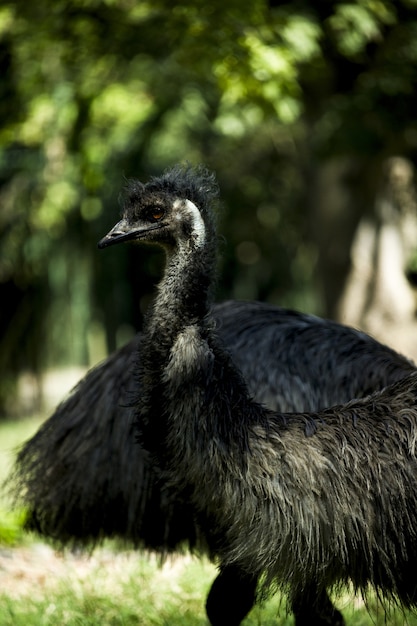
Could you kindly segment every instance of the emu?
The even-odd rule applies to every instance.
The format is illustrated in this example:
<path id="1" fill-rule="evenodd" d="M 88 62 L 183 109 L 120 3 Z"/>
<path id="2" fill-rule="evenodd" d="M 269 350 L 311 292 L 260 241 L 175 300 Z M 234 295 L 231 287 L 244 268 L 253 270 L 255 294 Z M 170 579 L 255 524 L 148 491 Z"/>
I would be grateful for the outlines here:
<path id="1" fill-rule="evenodd" d="M 145 323 L 138 369 L 140 388 L 135 409 L 139 438 L 152 455 L 164 479 L 177 492 L 186 494 L 211 549 L 223 568 L 228 566 L 260 579 L 265 590 L 276 584 L 285 590 L 296 614 L 302 615 L 307 605 L 321 604 L 328 590 L 351 580 L 356 590 L 365 594 L 371 584 L 382 598 L 393 598 L 405 607 L 416 605 L 415 560 L 417 556 L 415 474 L 417 467 L 415 448 L 417 432 L 416 373 L 367 398 L 312 413 L 282 413 L 265 408 L 251 398 L 246 383 L 216 334 L 209 308 L 216 256 L 216 227 L 212 208 L 217 192 L 212 176 L 202 169 L 176 168 L 144 185 L 136 181 L 129 184 L 122 220 L 99 242 L 99 248 L 128 240 L 156 243 L 164 247 L 168 259 L 156 299 Z"/>
<path id="2" fill-rule="evenodd" d="M 147 451 L 134 443 L 128 406 L 133 392 L 134 369 L 140 349 L 140 334 L 87 374 L 36 433 L 19 451 L 12 476 L 13 495 L 27 511 L 27 525 L 64 545 L 84 544 L 93 546 L 103 538 L 118 536 L 139 548 L 165 553 L 182 550 L 185 544 L 191 549 L 205 550 L 190 507 L 179 498 L 170 496 L 155 476 Z M 250 394 L 270 408 L 282 411 L 312 411 L 368 394 L 408 375 L 416 369 L 410 361 L 363 333 L 327 320 L 262 303 L 229 301 L 212 307 L 217 331 L 248 383 Z M 223 621 L 237 625 L 253 604 L 256 580 L 244 576 L 233 568 L 225 568 L 214 583 L 208 599 L 208 611 L 215 626 Z M 318 613 L 330 623 L 342 623 L 341 618 L 324 597 Z M 313 608 L 305 606 L 305 624 L 313 624 Z M 297 615 L 297 624 L 303 623 L 300 610 Z"/>
<path id="3" fill-rule="evenodd" d="M 19 451 L 12 476 L 14 495 L 28 512 L 27 525 L 65 545 L 80 544 L 93 545 L 105 537 L 118 536 L 137 547 L 164 553 L 182 550 L 185 544 L 191 549 L 204 550 L 190 507 L 179 498 L 169 496 L 155 475 L 146 450 L 134 443 L 128 406 L 133 392 L 134 369 L 140 349 L 140 334 L 87 374 L 36 433 Z M 410 361 L 361 332 L 327 320 L 262 303 L 229 301 L 212 307 L 217 331 L 247 381 L 251 394 L 270 408 L 282 411 L 312 411 L 368 394 L 408 375 L 416 369 Z M 209 595 L 208 611 L 215 626 L 223 620 L 237 625 L 253 604 L 256 580 L 243 576 L 233 568 L 226 568 L 216 580 Z M 342 623 L 341 618 L 324 597 L 318 613 L 330 623 Z M 313 624 L 313 609 L 309 605 L 305 609 L 305 624 Z M 302 615 L 298 611 L 296 623 L 301 624 Z"/>

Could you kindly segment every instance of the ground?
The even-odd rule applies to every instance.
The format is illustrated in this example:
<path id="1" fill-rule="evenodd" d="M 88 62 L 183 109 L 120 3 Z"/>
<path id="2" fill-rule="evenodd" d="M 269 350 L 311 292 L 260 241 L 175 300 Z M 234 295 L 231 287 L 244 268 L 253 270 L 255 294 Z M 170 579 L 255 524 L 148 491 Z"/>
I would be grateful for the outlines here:
<path id="1" fill-rule="evenodd" d="M 112 549 L 103 548 L 97 549 L 91 554 L 82 552 L 60 551 L 43 543 L 35 542 L 27 545 L 14 547 L 0 547 L 0 588 L 2 592 L 16 598 L 36 592 L 52 590 L 61 583 L 67 581 L 76 581 L 82 584 L 96 577 L 100 572 L 100 586 L 108 586 L 110 592 L 118 581 L 122 582 L 137 574 L 139 556 L 137 552 L 129 551 L 116 552 Z M 158 568 L 161 577 L 171 581 L 185 569 L 191 560 L 191 556 L 183 556 L 166 562 L 163 566 Z M 156 565 L 157 557 L 148 556 L 150 564 Z"/>
<path id="2" fill-rule="evenodd" d="M 62 553 L 43 543 L 32 543 L 24 546 L 14 547 L 1 547 L 0 552 L 0 588 L 2 592 L 14 597 L 29 595 L 34 591 L 38 593 L 42 589 L 52 589 L 57 583 L 70 579 L 82 580 L 88 578 L 94 571 L 108 569 L 114 574 L 116 569 L 125 569 L 138 562 L 130 552 L 117 555 L 112 552 L 104 550 L 98 550 L 91 555 L 66 551 Z"/>

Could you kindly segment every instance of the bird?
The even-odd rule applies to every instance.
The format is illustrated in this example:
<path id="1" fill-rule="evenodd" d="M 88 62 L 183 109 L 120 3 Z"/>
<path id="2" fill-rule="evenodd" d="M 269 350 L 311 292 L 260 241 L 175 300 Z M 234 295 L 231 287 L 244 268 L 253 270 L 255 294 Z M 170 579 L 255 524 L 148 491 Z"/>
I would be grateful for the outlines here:
<path id="1" fill-rule="evenodd" d="M 176 167 L 145 184 L 135 181 L 128 184 L 121 221 L 99 242 L 100 249 L 124 241 L 155 243 L 165 248 L 166 265 L 154 303 L 145 321 L 137 370 L 140 390 L 133 405 L 138 435 L 168 487 L 185 494 L 222 573 L 228 566 L 262 581 L 262 589 L 280 585 L 287 594 L 298 624 L 305 623 L 305 607 L 317 607 L 324 597 L 328 602 L 327 590 L 351 580 L 355 588 L 365 594 L 370 584 L 382 598 L 395 598 L 403 607 L 416 605 L 416 582 L 413 564 L 417 555 L 416 525 L 415 448 L 417 429 L 416 393 L 417 379 L 415 372 L 366 398 L 312 412 L 292 413 L 270 410 L 252 398 L 244 378 L 218 337 L 210 308 L 215 272 L 217 238 L 213 207 L 218 192 L 212 175 L 202 168 Z M 325 623 L 318 614 L 310 623 Z"/>
<path id="2" fill-rule="evenodd" d="M 198 535 L 192 513 L 186 503 L 176 498 L 168 498 L 154 472 L 146 450 L 134 443 L 129 405 L 134 383 L 134 366 L 140 358 L 140 334 L 90 371 L 58 406 L 54 413 L 21 448 L 17 456 L 13 473 L 13 494 L 27 512 L 27 526 L 64 545 L 94 545 L 106 537 L 118 537 L 140 548 L 161 553 L 181 552 L 185 547 L 202 551 L 206 549 Z M 360 331 L 310 315 L 259 302 L 226 301 L 211 307 L 217 331 L 248 383 L 252 396 L 277 411 L 314 410 L 368 394 L 406 376 L 416 368 L 409 360 Z M 236 622 L 252 606 L 256 580 L 243 581 L 234 567 L 221 572 L 213 586 L 208 601 L 210 615 L 224 615 L 226 605 Z M 237 599 L 231 601 L 232 591 Z"/>
<path id="3" fill-rule="evenodd" d="M 178 498 L 168 497 L 154 471 L 147 451 L 134 442 L 129 406 L 135 382 L 134 367 L 140 357 L 140 332 L 133 339 L 87 373 L 38 430 L 19 450 L 10 480 L 14 499 L 26 510 L 26 525 L 63 546 L 94 546 L 106 537 L 117 537 L 139 549 L 155 551 L 161 554 L 191 550 L 206 551 L 206 547 L 198 532 L 190 508 Z M 272 409 L 283 411 L 312 411 L 368 394 L 410 374 L 416 368 L 408 359 L 364 333 L 329 320 L 260 302 L 226 301 L 212 306 L 217 332 L 246 379 L 252 396 Z M 212 587 L 208 600 L 209 612 L 215 622 L 224 619 L 225 606 L 230 613 L 228 624 L 237 623 L 253 605 L 256 580 L 243 578 L 234 567 L 222 570 Z M 309 607 L 306 615 L 311 618 Z"/>

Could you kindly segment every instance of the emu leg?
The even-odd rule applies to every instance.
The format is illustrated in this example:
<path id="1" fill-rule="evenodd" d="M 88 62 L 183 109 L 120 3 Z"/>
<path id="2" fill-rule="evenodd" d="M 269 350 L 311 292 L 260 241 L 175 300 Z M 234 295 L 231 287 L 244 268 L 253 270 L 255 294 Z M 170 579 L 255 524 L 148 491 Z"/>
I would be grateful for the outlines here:
<path id="1" fill-rule="evenodd" d="M 305 591 L 301 596 L 294 596 L 291 604 L 295 619 L 295 626 L 344 626 L 345 624 L 342 614 L 334 607 L 325 589 L 320 591 L 312 585 L 309 590 Z"/>
<path id="2" fill-rule="evenodd" d="M 213 583 L 207 598 L 206 605 L 207 616 L 212 626 L 239 626 L 254 605 L 256 599 L 257 577 L 243 574 L 237 567 L 228 566 L 220 569 L 219 574 Z M 333 605 L 326 591 L 320 591 L 312 585 L 308 591 L 294 598 L 291 604 L 295 619 L 295 626 L 345 626 L 343 616 Z"/>
<path id="3" fill-rule="evenodd" d="M 219 574 L 213 583 L 207 598 L 206 605 L 206 610 L 208 618 L 212 626 L 239 626 L 241 622 L 253 606 L 255 602 L 257 582 L 257 578 L 252 576 L 244 575 L 238 568 L 231 566 L 221 568 Z"/>

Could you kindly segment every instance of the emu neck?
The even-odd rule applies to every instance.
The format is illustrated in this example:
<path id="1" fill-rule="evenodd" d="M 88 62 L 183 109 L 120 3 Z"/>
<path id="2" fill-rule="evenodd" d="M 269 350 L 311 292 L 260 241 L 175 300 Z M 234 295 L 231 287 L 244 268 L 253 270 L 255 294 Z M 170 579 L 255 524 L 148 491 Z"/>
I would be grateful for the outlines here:
<path id="1" fill-rule="evenodd" d="M 211 304 L 211 293 L 215 270 L 215 256 L 214 247 L 209 242 L 198 247 L 190 241 L 167 251 L 167 261 L 164 275 L 158 287 L 157 296 L 145 326 L 145 333 L 155 341 L 153 348 L 164 346 L 168 351 L 184 328 L 203 322 Z"/>
<path id="2" fill-rule="evenodd" d="M 197 247 L 191 240 L 167 252 L 167 263 L 163 277 L 158 287 L 157 296 L 145 323 L 140 357 L 139 376 L 140 393 L 138 398 L 139 424 L 140 437 L 145 447 L 157 456 L 163 466 L 165 457 L 171 453 L 164 446 L 171 420 L 168 408 L 172 408 L 178 398 L 178 394 L 171 386 L 168 379 L 173 375 L 181 387 L 185 373 L 183 360 L 178 365 L 175 372 L 168 366 L 180 356 L 181 350 L 177 350 L 178 342 L 188 329 L 195 329 L 198 335 L 206 335 L 206 317 L 210 303 L 210 292 L 214 274 L 215 257 L 214 246 L 209 242 Z M 182 391 L 180 400 L 187 401 Z"/>

